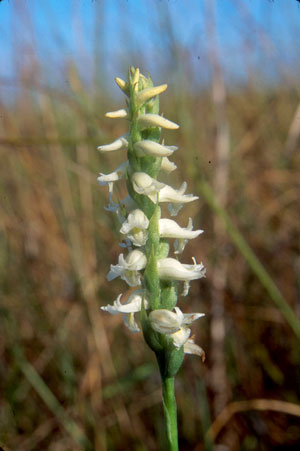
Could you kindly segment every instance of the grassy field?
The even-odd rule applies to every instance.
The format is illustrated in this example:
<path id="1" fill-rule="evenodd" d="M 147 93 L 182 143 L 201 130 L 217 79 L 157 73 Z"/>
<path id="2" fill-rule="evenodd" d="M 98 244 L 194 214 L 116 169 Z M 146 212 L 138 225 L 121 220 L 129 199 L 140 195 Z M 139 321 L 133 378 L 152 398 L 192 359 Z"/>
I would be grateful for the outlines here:
<path id="1" fill-rule="evenodd" d="M 108 284 L 106 277 L 110 264 L 115 263 L 120 252 L 117 220 L 103 209 L 107 202 L 107 192 L 95 182 L 99 172 L 110 172 L 125 159 L 123 154 L 101 155 L 95 150 L 98 145 L 109 142 L 126 131 L 127 121 L 104 119 L 104 112 L 120 105 L 107 91 L 114 81 L 100 79 L 88 88 L 71 60 L 65 67 L 65 86 L 52 86 L 43 72 L 37 55 L 19 71 L 16 95 L 10 103 L 2 101 L 0 123 L 0 394 L 0 445 L 6 451 L 59 450 L 148 450 L 165 449 L 159 376 L 152 352 L 146 347 L 141 335 L 133 335 L 124 328 L 120 318 L 100 311 L 100 307 L 114 300 L 126 287 L 122 280 Z M 299 248 L 300 174 L 299 140 L 300 128 L 299 89 L 284 79 L 274 84 L 258 83 L 252 78 L 238 87 L 226 86 L 216 55 L 212 61 L 211 84 L 200 88 L 184 82 L 193 71 L 183 50 L 174 46 L 174 57 L 181 68 L 171 80 L 167 93 L 162 96 L 161 109 L 166 116 L 182 126 L 171 143 L 181 146 L 174 159 L 179 169 L 169 179 L 175 187 L 186 180 L 192 193 L 199 195 L 201 201 L 184 209 L 177 221 L 185 227 L 188 215 L 194 218 L 194 226 L 205 230 L 204 234 L 185 250 L 182 261 L 190 262 L 192 255 L 207 266 L 207 278 L 193 283 L 189 297 L 178 302 L 187 311 L 204 311 L 206 316 L 194 330 L 198 343 L 207 351 L 205 364 L 195 357 L 186 357 L 176 384 L 181 450 L 263 450 L 298 449 L 300 441 L 300 356 L 299 352 L 300 272 Z M 147 70 L 146 63 L 140 56 L 132 55 L 133 63 Z M 122 197 L 126 190 L 121 186 L 117 195 Z M 224 448 L 213 447 L 212 443 L 223 444 Z M 1 86 L 11 83 L 2 79 Z"/>

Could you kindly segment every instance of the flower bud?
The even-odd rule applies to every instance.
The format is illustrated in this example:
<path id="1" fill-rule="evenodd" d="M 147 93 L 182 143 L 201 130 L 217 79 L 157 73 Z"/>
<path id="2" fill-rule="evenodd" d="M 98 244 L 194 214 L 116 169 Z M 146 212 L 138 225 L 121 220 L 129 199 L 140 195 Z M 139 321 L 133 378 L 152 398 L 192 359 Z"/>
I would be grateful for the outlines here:
<path id="1" fill-rule="evenodd" d="M 167 84 L 165 84 L 158 86 L 154 87 L 154 86 L 146 88 L 141 91 L 136 95 L 136 99 L 135 100 L 137 105 L 139 106 L 143 105 L 146 101 L 160 94 L 166 90 L 168 86 Z"/>
<path id="2" fill-rule="evenodd" d="M 109 118 L 126 118 L 128 116 L 128 112 L 124 109 L 120 109 L 115 111 L 105 113 L 105 116 Z"/>
<path id="3" fill-rule="evenodd" d="M 137 122 L 140 129 L 142 130 L 149 127 L 159 127 L 167 129 L 178 129 L 179 125 L 161 116 L 156 114 L 152 114 L 148 113 L 149 114 L 143 114 L 138 117 Z"/>
<path id="4" fill-rule="evenodd" d="M 102 152 L 106 152 L 120 150 L 127 149 L 128 147 L 128 140 L 124 137 L 126 136 L 127 138 L 127 135 L 126 135 L 119 137 L 119 138 L 111 143 L 106 145 L 98 146 L 97 149 Z"/>
<path id="5" fill-rule="evenodd" d="M 125 81 L 118 77 L 117 78 L 116 76 L 115 81 L 121 90 L 127 95 L 129 94 L 128 85 Z"/>
<path id="6" fill-rule="evenodd" d="M 137 156 L 142 156 L 149 155 L 157 157 L 164 157 L 172 155 L 172 153 L 178 148 L 175 146 L 165 146 L 153 141 L 149 140 L 141 140 L 134 144 L 134 147 L 137 152 Z"/>

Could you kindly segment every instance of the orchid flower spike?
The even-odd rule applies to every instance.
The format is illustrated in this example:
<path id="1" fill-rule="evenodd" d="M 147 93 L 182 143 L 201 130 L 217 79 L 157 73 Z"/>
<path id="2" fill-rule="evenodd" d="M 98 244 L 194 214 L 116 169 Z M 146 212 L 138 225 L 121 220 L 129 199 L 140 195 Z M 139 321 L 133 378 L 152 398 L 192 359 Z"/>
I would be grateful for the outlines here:
<path id="1" fill-rule="evenodd" d="M 162 216 L 161 206 L 166 202 L 171 216 L 176 216 L 183 206 L 198 199 L 198 195 L 186 194 L 187 185 L 184 181 L 178 190 L 160 180 L 160 171 L 166 176 L 177 168 L 170 159 L 179 148 L 174 145 L 166 145 L 161 136 L 162 129 L 175 130 L 179 128 L 176 122 L 164 117 L 159 111 L 159 97 L 167 88 L 166 84 L 154 86 L 151 78 L 143 75 L 138 68 L 130 67 L 127 81 L 117 78 L 116 83 L 127 97 L 126 107 L 105 113 L 108 118 L 126 118 L 130 125 L 129 131 L 109 144 L 99 146 L 98 150 L 102 153 L 127 150 L 127 159 L 117 169 L 109 174 L 100 174 L 98 178 L 99 185 L 109 187 L 109 205 L 107 209 L 118 216 L 123 252 L 119 255 L 117 264 L 111 265 L 106 280 L 111 281 L 119 277 L 131 287 L 139 287 L 124 303 L 120 294 L 111 305 L 100 307 L 105 311 L 114 315 L 121 314 L 125 323 L 132 332 L 140 331 L 140 322 L 146 342 L 156 354 L 164 375 L 175 375 L 181 364 L 183 354 L 194 354 L 203 358 L 205 352 L 191 339 L 191 324 L 203 315 L 202 313 L 184 314 L 177 305 L 177 284 L 183 283 L 183 295 L 187 295 L 192 281 L 205 277 L 205 266 L 193 259 L 193 264 L 182 263 L 170 253 L 169 239 L 174 240 L 174 253 L 177 258 L 191 239 L 196 245 L 203 230 L 199 229 L 194 230 L 191 217 L 185 227 L 180 226 L 174 219 Z M 115 197 L 114 184 L 126 180 L 128 195 L 122 200 Z"/>

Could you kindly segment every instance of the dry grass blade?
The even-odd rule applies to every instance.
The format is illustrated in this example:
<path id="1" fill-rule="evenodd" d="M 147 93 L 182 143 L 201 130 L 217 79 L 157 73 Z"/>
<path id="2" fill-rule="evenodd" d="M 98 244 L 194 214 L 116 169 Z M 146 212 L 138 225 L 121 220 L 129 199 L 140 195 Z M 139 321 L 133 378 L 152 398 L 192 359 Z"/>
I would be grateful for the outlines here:
<path id="1" fill-rule="evenodd" d="M 246 412 L 252 410 L 263 411 L 267 410 L 274 411 L 286 414 L 295 416 L 300 417 L 300 406 L 296 404 L 291 403 L 278 400 L 262 399 L 251 399 L 253 400 L 241 401 L 233 402 L 227 405 L 214 421 L 211 426 L 207 432 L 207 438 L 210 440 L 215 441 L 221 431 L 229 422 L 234 415 L 239 413 Z"/>

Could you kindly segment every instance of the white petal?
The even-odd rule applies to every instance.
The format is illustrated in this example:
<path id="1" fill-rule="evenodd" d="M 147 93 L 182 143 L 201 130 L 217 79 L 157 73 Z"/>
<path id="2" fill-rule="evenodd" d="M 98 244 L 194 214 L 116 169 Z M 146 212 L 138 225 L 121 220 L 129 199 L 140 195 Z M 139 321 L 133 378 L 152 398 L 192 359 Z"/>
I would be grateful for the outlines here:
<path id="1" fill-rule="evenodd" d="M 158 157 L 166 157 L 172 155 L 172 154 L 177 148 L 174 146 L 165 146 L 153 141 L 149 140 L 142 140 L 135 143 L 134 147 L 137 151 L 137 155 L 140 156 L 150 155 Z"/>
<path id="2" fill-rule="evenodd" d="M 149 225 L 149 221 L 143 211 L 139 209 L 135 209 L 129 214 L 127 219 L 123 224 L 120 231 L 122 234 L 126 234 L 130 232 L 133 228 L 143 229 L 147 229 Z"/>
<path id="3" fill-rule="evenodd" d="M 188 314 L 183 314 L 184 317 L 183 320 L 182 324 L 186 325 L 190 325 L 193 322 L 200 318 L 205 316 L 205 314 L 203 313 L 192 313 Z"/>
<path id="4" fill-rule="evenodd" d="M 164 219 L 164 218 L 159 220 L 159 228 L 160 236 L 162 237 L 171 238 L 188 239 L 192 239 L 198 237 L 202 232 L 203 234 L 203 230 L 197 230 L 193 231 L 188 229 L 189 228 L 183 228 L 178 225 L 174 220 L 168 219 Z"/>
<path id="5" fill-rule="evenodd" d="M 133 250 L 133 251 L 129 253 L 126 259 L 127 269 L 134 270 L 139 270 L 144 269 L 147 263 L 147 259 L 144 253 L 139 250 Z"/>
<path id="6" fill-rule="evenodd" d="M 109 118 L 124 118 L 128 116 L 128 112 L 124 109 L 120 109 L 115 111 L 105 113 L 107 114 L 104 115 Z"/>
<path id="7" fill-rule="evenodd" d="M 178 260 L 171 258 L 167 258 L 158 260 L 158 270 L 160 278 L 166 280 L 183 280 L 181 281 L 189 280 L 193 280 L 205 277 L 205 270 L 203 264 L 199 264 L 189 265 L 180 263 Z"/>
<path id="8" fill-rule="evenodd" d="M 135 333 L 140 332 L 138 325 L 135 320 L 134 313 L 129 313 L 131 314 L 125 315 L 123 316 L 123 320 L 125 325 L 129 328 L 131 332 Z"/>
<path id="9" fill-rule="evenodd" d="M 167 157 L 163 157 L 162 160 L 161 166 L 161 170 L 167 173 L 167 174 L 172 172 L 173 171 L 177 168 L 176 164 L 170 161 Z"/>
<path id="10" fill-rule="evenodd" d="M 102 152 L 107 152 L 126 149 L 128 148 L 128 140 L 126 139 L 128 136 L 129 135 L 125 135 L 120 137 L 111 143 L 106 145 L 98 146 L 97 149 Z"/>
<path id="11" fill-rule="evenodd" d="M 115 315 L 113 314 L 118 314 L 120 313 L 120 309 L 122 305 L 121 304 L 120 300 L 122 296 L 122 294 L 121 293 L 113 303 L 112 305 L 108 304 L 107 306 L 103 306 L 102 305 L 101 310 L 109 312 L 109 313 Z"/>
<path id="12" fill-rule="evenodd" d="M 132 250 L 127 256 L 125 260 L 123 254 L 119 255 L 118 265 L 111 265 L 109 273 L 107 275 L 107 280 L 110 281 L 118 277 L 120 277 L 127 282 L 129 286 L 136 286 L 141 284 L 141 275 L 138 271 L 145 268 L 147 261 L 146 257 L 144 253 L 138 250 Z"/>
<path id="13" fill-rule="evenodd" d="M 184 345 L 184 353 L 187 354 L 192 354 L 200 356 L 203 362 L 204 362 L 205 358 L 205 353 L 203 349 L 200 346 L 196 345 L 192 339 L 188 339 Z"/>
<path id="14" fill-rule="evenodd" d="M 112 305 L 108 305 L 100 308 L 103 310 L 108 312 L 112 314 L 126 313 L 135 313 L 141 311 L 141 307 L 144 294 L 144 290 L 137 290 L 129 296 L 128 300 L 122 305 L 121 300 L 122 294 L 119 295 Z M 148 302 L 144 297 L 144 303 L 146 310 L 148 307 Z"/>
<path id="15" fill-rule="evenodd" d="M 137 121 L 140 129 L 144 129 L 150 127 L 160 127 L 168 129 L 178 129 L 179 125 L 169 120 L 168 120 L 161 116 L 156 114 L 144 114 L 139 116 Z"/>
<path id="16" fill-rule="evenodd" d="M 127 220 L 123 222 L 120 232 L 123 234 L 127 234 L 129 239 L 131 240 L 134 245 L 139 247 L 145 245 L 148 237 L 148 233 L 147 230 L 149 225 L 149 221 L 143 211 L 139 209 L 134 209 L 128 216 Z"/>
<path id="17" fill-rule="evenodd" d="M 98 183 L 103 186 L 108 184 L 119 180 L 123 178 L 125 174 L 127 167 L 128 163 L 127 161 L 123 163 L 115 170 L 115 171 L 109 174 L 105 174 L 101 173 L 100 175 L 97 179 Z"/>
<path id="18" fill-rule="evenodd" d="M 176 316 L 177 314 L 178 323 L 182 326 L 190 325 L 191 323 L 202 317 L 206 315 L 203 313 L 192 313 L 184 314 L 179 307 L 175 306 L 174 311 L 175 309 Z"/>
<path id="19" fill-rule="evenodd" d="M 169 310 L 165 309 L 159 309 L 152 311 L 149 315 L 149 320 L 153 329 L 159 333 L 168 334 L 172 334 L 180 329 L 180 323 L 178 322 L 178 318 L 177 314 Z"/>
<path id="20" fill-rule="evenodd" d="M 159 197 L 159 201 L 162 202 L 183 203 L 187 203 L 198 199 L 199 197 L 198 196 L 194 196 L 191 194 L 185 195 L 184 193 L 186 189 L 186 182 L 184 182 L 180 188 L 179 190 L 175 190 L 175 189 L 168 185 L 166 185 L 160 190 Z"/>
<path id="21" fill-rule="evenodd" d="M 155 203 L 157 198 L 157 194 L 162 187 L 166 186 L 162 183 L 158 182 L 158 181 L 147 174 L 143 172 L 137 172 L 133 174 L 132 178 L 132 182 L 134 190 L 139 194 L 143 194 L 146 195 Z"/>
<path id="22" fill-rule="evenodd" d="M 189 337 L 191 333 L 191 331 L 189 328 L 182 327 L 180 330 L 172 334 L 171 337 L 173 340 L 174 346 L 179 349 L 179 348 L 185 344 Z"/>

